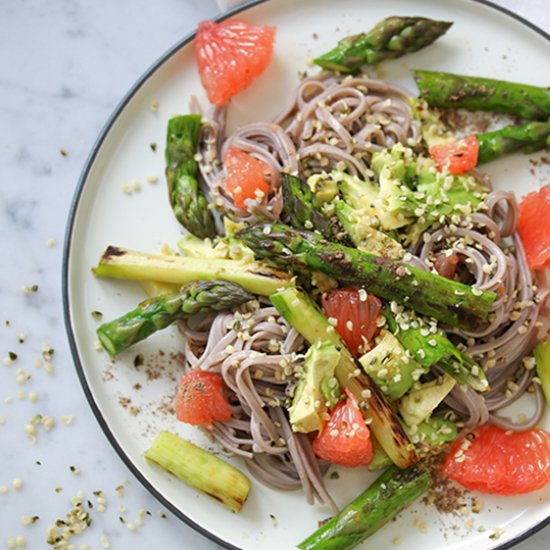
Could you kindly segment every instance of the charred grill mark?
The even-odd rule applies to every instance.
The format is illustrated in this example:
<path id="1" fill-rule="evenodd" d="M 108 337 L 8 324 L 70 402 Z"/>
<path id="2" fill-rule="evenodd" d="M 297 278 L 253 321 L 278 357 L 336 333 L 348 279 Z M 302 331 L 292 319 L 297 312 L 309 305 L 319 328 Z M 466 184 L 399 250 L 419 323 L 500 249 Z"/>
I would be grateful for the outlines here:
<path id="1" fill-rule="evenodd" d="M 262 276 L 268 278 L 276 280 L 287 281 L 288 277 L 284 272 L 280 272 L 275 270 L 267 270 L 257 269 L 259 270 L 254 270 L 249 273 L 256 275 Z"/>
<path id="2" fill-rule="evenodd" d="M 412 461 L 419 460 L 413 446 L 397 416 L 376 384 L 368 374 L 362 372 L 357 378 L 358 382 L 366 389 L 370 390 L 371 394 L 369 398 L 366 399 L 368 403 L 368 413 L 383 418 L 385 423 L 390 425 L 392 437 L 397 447 L 407 447 Z M 363 367 L 356 361 L 357 369 Z M 360 395 L 357 399 L 363 399 Z"/>
<path id="3" fill-rule="evenodd" d="M 222 498 L 215 494 L 207 491 L 203 491 L 206 495 L 222 504 L 224 504 L 224 502 Z M 238 502 L 240 502 L 236 499 L 234 499 Z"/>
<path id="4" fill-rule="evenodd" d="M 127 254 L 127 251 L 118 247 L 113 246 L 109 245 L 103 254 L 102 257 L 103 260 L 107 260 L 112 257 L 123 256 Z"/>

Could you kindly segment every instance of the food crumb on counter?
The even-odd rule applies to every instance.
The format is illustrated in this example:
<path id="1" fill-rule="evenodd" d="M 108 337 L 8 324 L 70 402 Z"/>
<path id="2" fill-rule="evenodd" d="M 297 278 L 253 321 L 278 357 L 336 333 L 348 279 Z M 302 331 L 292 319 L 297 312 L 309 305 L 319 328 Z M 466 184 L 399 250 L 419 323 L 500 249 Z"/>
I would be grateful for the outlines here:
<path id="1" fill-rule="evenodd" d="M 21 288 L 21 292 L 24 294 L 30 294 L 35 293 L 39 290 L 39 286 L 36 284 L 31 285 L 31 286 L 24 284 L 19 288 Z"/>
<path id="2" fill-rule="evenodd" d="M 20 478 L 15 478 L 12 482 L 12 486 L 14 489 L 14 490 L 18 491 L 22 489 L 24 484 L 23 480 Z"/>
<path id="3" fill-rule="evenodd" d="M 60 419 L 61 423 L 65 425 L 70 425 L 73 423 L 74 419 L 74 415 L 64 415 L 60 417 Z"/>

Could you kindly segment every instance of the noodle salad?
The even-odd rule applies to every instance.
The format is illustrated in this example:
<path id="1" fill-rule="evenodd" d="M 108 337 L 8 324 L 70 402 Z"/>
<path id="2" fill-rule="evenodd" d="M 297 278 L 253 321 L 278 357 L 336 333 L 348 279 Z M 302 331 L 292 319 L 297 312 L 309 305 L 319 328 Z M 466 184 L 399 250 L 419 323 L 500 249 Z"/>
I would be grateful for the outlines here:
<path id="1" fill-rule="evenodd" d="M 550 435 L 537 426 L 550 402 L 550 347 L 548 319 L 550 256 L 550 185 L 517 200 L 513 192 L 496 191 L 480 165 L 512 153 L 536 151 L 550 145 L 550 96 L 547 89 L 511 82 L 425 70 L 413 70 L 419 95 L 368 75 L 370 66 L 429 46 L 449 30 L 451 23 L 416 17 L 393 17 L 381 21 L 370 31 L 341 40 L 334 49 L 314 59 L 321 70 L 298 81 L 285 110 L 272 121 L 254 121 L 228 134 L 225 121 L 232 97 L 261 75 L 272 58 L 276 28 L 234 20 L 200 23 L 196 38 L 197 66 L 210 104 L 191 97 L 189 114 L 169 119 L 165 152 L 168 196 L 175 217 L 188 232 L 178 243 L 179 252 L 165 255 L 108 246 L 94 271 L 97 276 L 140 280 L 150 297 L 132 311 L 97 328 L 104 351 L 113 357 L 159 330 L 175 324 L 182 335 L 182 374 L 175 405 L 177 419 L 206 431 L 225 452 L 242 457 L 244 466 L 256 480 L 279 490 L 302 490 L 308 503 L 330 504 L 336 514 L 297 547 L 302 548 L 352 548 L 445 478 L 480 492 L 510 495 L 539 490 L 550 482 Z M 216 456 L 168 432 L 160 432 L 145 457 L 237 512 L 243 507 L 252 483 L 248 477 Z M 351 503 L 336 503 L 322 479 L 333 463 L 348 468 L 363 466 L 383 474 Z M 455 109 L 514 115 L 517 122 L 492 131 L 465 135 L 464 129 L 449 127 L 447 113 Z M 533 414 L 512 419 L 503 409 L 527 393 L 534 403 Z"/>

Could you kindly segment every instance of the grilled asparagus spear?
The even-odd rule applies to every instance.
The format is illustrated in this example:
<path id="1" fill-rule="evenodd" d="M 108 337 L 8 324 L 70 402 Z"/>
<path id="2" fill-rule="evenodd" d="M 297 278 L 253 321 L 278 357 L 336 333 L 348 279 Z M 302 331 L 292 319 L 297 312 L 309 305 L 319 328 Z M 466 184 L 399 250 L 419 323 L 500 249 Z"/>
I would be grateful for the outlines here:
<path id="1" fill-rule="evenodd" d="M 509 125 L 495 131 L 477 134 L 476 136 L 479 142 L 478 164 L 491 161 L 517 151 L 530 153 L 550 146 L 550 119 L 546 121 L 533 121 L 518 125 Z M 421 122 L 422 134 L 424 140 L 428 148 L 452 142 L 455 138 L 441 119 L 440 113 L 430 108 L 425 100 L 414 98 L 409 98 L 415 117 Z"/>
<path id="2" fill-rule="evenodd" d="M 98 327 L 97 332 L 100 342 L 109 355 L 113 356 L 117 354 L 154 333 L 167 327 L 177 320 L 199 313 L 207 311 L 218 311 L 231 308 L 253 299 L 253 295 L 249 294 L 238 284 L 220 280 L 191 282 L 178 291 L 164 294 L 142 301 L 137 308 L 114 320 Z"/>
<path id="3" fill-rule="evenodd" d="M 466 384 L 478 391 L 485 391 L 490 388 L 484 372 L 470 356 L 460 351 L 447 337 L 443 330 L 437 329 L 433 333 L 426 325 L 422 326 L 418 321 L 415 325 L 408 320 L 400 326 L 387 306 L 383 311 L 389 329 L 406 349 L 410 352 L 416 361 L 424 367 L 438 366 L 460 384 Z"/>
<path id="4" fill-rule="evenodd" d="M 284 213 L 289 220 L 291 226 L 297 229 L 313 229 L 317 230 L 325 237 L 330 240 L 337 240 L 337 233 L 331 223 L 322 212 L 315 198 L 308 185 L 295 176 L 287 174 L 283 174 L 282 179 L 282 191 L 284 207 Z"/>
<path id="5" fill-rule="evenodd" d="M 545 122 L 535 121 L 520 125 L 510 125 L 499 130 L 476 135 L 480 144 L 478 155 L 478 164 L 494 160 L 513 152 L 518 151 L 530 153 L 544 148 L 550 146 L 550 120 Z"/>
<path id="6" fill-rule="evenodd" d="M 432 484 L 432 479 L 427 469 L 420 464 L 416 464 L 402 471 L 392 465 L 365 491 L 349 504 L 337 515 L 332 518 L 309 537 L 296 546 L 302 550 L 343 550 L 352 549 L 391 520 L 400 512 L 411 504 L 430 488 Z"/>
<path id="7" fill-rule="evenodd" d="M 156 437 L 151 446 L 145 453 L 145 458 L 151 462 L 155 463 L 187 484 L 203 492 L 208 496 L 236 512 L 240 511 L 247 498 L 251 485 L 250 480 L 236 468 L 210 453 L 179 437 L 169 432 L 163 431 Z"/>
<path id="8" fill-rule="evenodd" d="M 176 283 L 182 285 L 192 281 L 220 279 L 237 283 L 249 292 L 260 295 L 268 295 L 289 284 L 290 278 L 287 274 L 256 262 L 244 262 L 236 260 L 212 258 L 199 258 L 142 253 L 118 247 L 109 246 L 102 255 L 97 266 L 93 271 L 96 276 L 143 281 L 154 281 L 168 283 Z"/>
<path id="9" fill-rule="evenodd" d="M 214 237 L 216 233 L 214 219 L 211 211 L 208 207 L 208 202 L 198 183 L 198 164 L 195 158 L 198 143 L 201 121 L 200 115 L 185 115 L 175 117 L 169 120 L 167 132 L 167 142 L 165 151 L 166 167 L 165 171 L 168 187 L 169 199 L 176 218 L 188 231 L 200 238 Z"/>
<path id="10" fill-rule="evenodd" d="M 409 17 L 393 16 L 380 21 L 375 27 L 366 33 L 350 36 L 340 40 L 334 49 L 316 58 L 314 62 L 325 69 L 347 73 L 352 73 L 364 65 L 372 65 L 390 59 L 414 52 L 429 45 L 446 32 L 452 24 L 451 22 L 438 21 L 421 17 Z"/>
<path id="11" fill-rule="evenodd" d="M 420 70 L 414 70 L 413 74 L 419 90 L 420 96 L 427 101 L 430 106 L 444 108 L 460 108 L 512 114 L 528 119 L 539 120 L 546 120 L 550 115 L 550 92 L 548 88 L 480 77 L 466 76 L 443 72 Z"/>
<path id="12" fill-rule="evenodd" d="M 393 300 L 427 316 L 456 327 L 470 328 L 481 325 L 485 320 L 496 297 L 495 293 L 479 291 L 471 287 L 407 265 L 325 240 L 317 234 L 305 231 L 299 231 L 282 224 L 256 225 L 241 231 L 237 235 L 247 246 L 253 250 L 257 258 L 263 258 L 273 265 L 283 268 L 306 266 L 313 271 L 319 271 L 347 283 L 364 285 L 370 292 L 384 299 Z"/>

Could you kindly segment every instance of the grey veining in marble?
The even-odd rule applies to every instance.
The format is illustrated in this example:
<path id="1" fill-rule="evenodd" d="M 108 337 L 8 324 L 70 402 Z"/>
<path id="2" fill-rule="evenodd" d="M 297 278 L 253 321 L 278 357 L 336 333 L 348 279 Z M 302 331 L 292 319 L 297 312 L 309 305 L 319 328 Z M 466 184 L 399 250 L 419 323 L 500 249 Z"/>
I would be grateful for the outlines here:
<path id="1" fill-rule="evenodd" d="M 133 478 L 109 444 L 88 407 L 74 369 L 65 334 L 61 302 L 61 258 L 66 219 L 80 171 L 105 119 L 140 74 L 161 54 L 202 20 L 217 14 L 218 8 L 214 0 L 1 0 L 0 9 L 0 238 L 3 247 L 0 265 L 0 360 L 12 352 L 18 356 L 11 365 L 0 364 L 0 485 L 8 488 L 7 494 L 0 493 L 0 548 L 6 547 L 8 538 L 25 535 L 28 548 L 45 548 L 45 528 L 70 509 L 70 498 L 80 490 L 97 506 L 93 491 L 104 490 L 108 507 L 105 513 L 94 512 L 94 523 L 84 536 L 74 540 L 77 548 L 85 542 L 93 549 L 101 548 L 99 538 L 106 534 L 114 549 L 208 549 L 217 547 L 167 512 L 166 519 L 156 515 L 162 506 Z M 547 0 L 499 0 L 499 4 L 510 7 L 549 31 L 550 15 Z M 24 432 L 25 426 L 36 413 L 54 418 L 57 424 L 49 433 L 39 426 L 34 446 Z M 521 550 L 550 547 L 550 527 L 518 546 Z M 117 518 L 134 521 L 142 507 L 152 511 L 137 534 L 130 532 Z M 43 346 L 55 348 L 51 362 L 54 371 L 48 374 Z M 23 515 L 40 517 L 31 527 L 20 524 Z M 127 481 L 124 498 L 118 498 L 114 488 Z M 21 386 L 16 381 L 18 368 L 20 378 L 29 373 L 31 378 Z M 15 477 L 24 480 L 19 492 L 11 486 Z M 71 426 L 60 420 L 63 415 L 75 415 Z M 36 292 L 24 293 L 22 287 L 39 286 Z M 69 469 L 74 464 L 81 471 L 77 476 Z"/>

